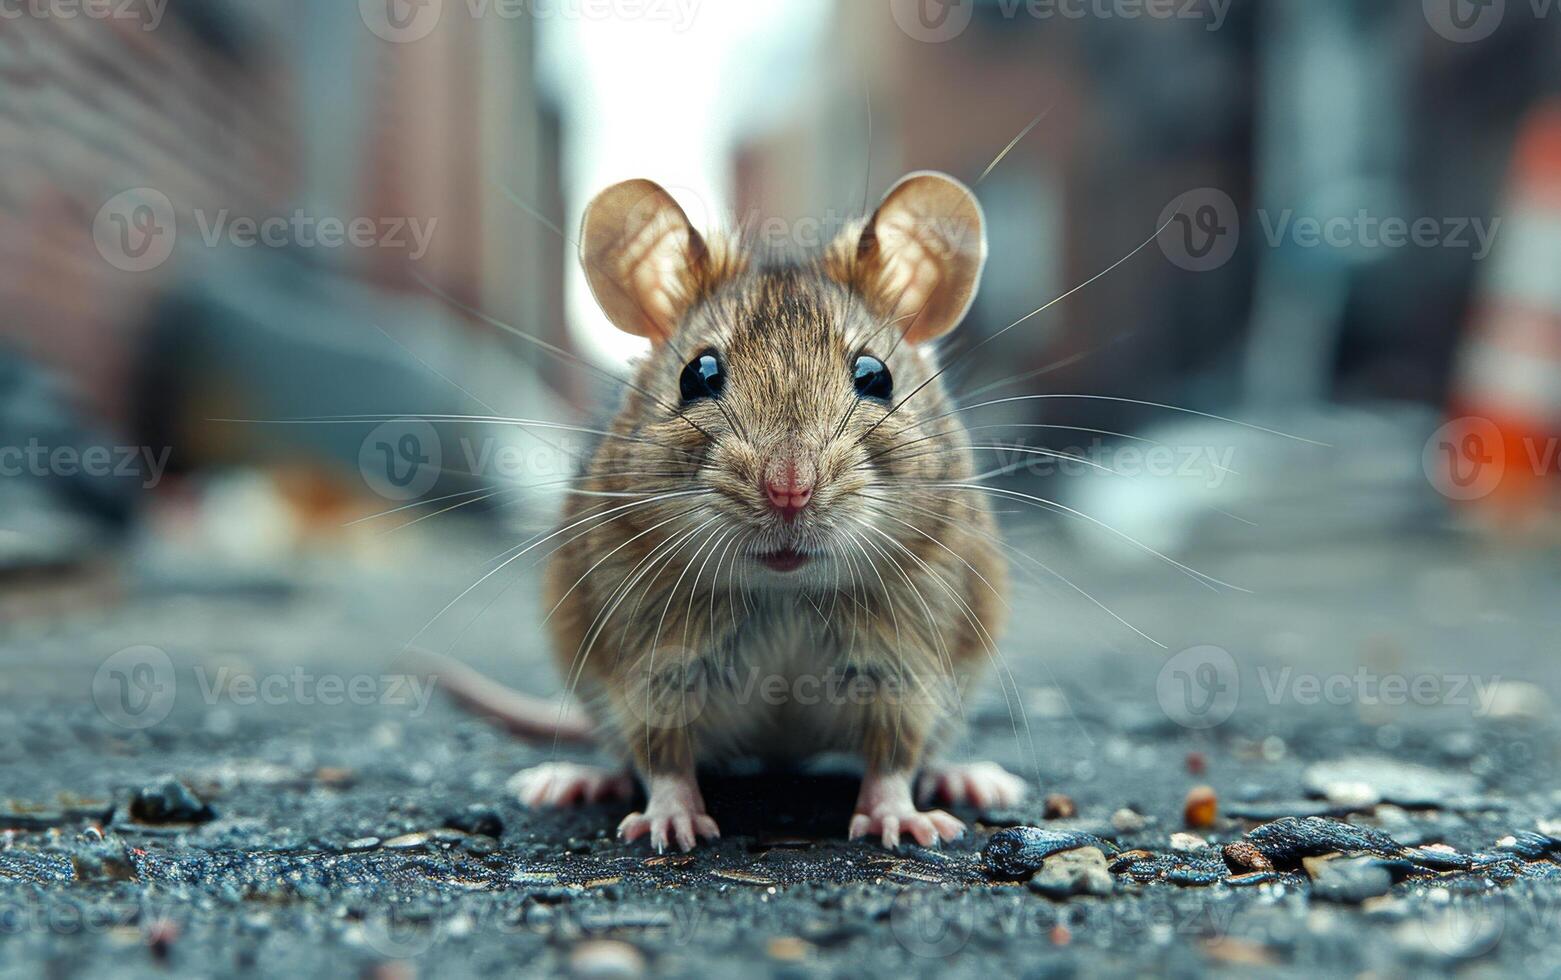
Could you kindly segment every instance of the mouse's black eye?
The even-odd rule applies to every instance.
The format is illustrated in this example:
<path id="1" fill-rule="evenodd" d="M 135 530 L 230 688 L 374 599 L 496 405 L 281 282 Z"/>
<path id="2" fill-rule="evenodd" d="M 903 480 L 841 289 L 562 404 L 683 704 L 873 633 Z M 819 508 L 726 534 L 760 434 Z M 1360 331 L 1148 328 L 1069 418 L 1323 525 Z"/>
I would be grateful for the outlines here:
<path id="1" fill-rule="evenodd" d="M 714 349 L 708 349 L 696 357 L 684 367 L 680 379 L 680 388 L 682 400 L 686 403 L 699 399 L 718 397 L 724 389 L 725 376 L 723 367 Z"/>
<path id="2" fill-rule="evenodd" d="M 893 387 L 891 374 L 887 366 L 879 359 L 867 354 L 857 356 L 853 371 L 855 389 L 861 397 L 887 401 L 891 398 Z"/>

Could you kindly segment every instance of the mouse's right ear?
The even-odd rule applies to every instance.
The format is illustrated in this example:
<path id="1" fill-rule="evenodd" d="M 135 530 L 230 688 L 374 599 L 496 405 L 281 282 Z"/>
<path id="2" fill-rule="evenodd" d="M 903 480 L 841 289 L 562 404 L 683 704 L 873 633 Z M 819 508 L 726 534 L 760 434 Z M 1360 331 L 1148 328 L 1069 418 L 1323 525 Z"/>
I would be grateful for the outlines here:
<path id="1" fill-rule="evenodd" d="M 610 321 L 621 330 L 661 343 L 674 331 L 696 297 L 708 273 L 709 254 L 703 239 L 690 224 L 683 210 L 665 189 L 650 180 L 635 179 L 612 185 L 601 192 L 586 206 L 580 240 L 582 265 L 594 297 Z"/>

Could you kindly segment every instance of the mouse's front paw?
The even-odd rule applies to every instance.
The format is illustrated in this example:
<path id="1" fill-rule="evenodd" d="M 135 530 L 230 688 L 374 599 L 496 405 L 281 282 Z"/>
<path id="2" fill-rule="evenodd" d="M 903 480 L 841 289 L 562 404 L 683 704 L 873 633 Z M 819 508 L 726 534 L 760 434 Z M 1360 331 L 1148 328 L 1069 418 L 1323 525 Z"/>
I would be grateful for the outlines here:
<path id="1" fill-rule="evenodd" d="M 689 774 L 674 773 L 653 775 L 648 779 L 648 798 L 645 811 L 630 813 L 620 824 L 617 831 L 620 839 L 631 842 L 647 835 L 653 848 L 663 854 L 672 840 L 685 852 L 692 850 L 698 838 L 715 839 L 720 837 L 719 827 L 706 812 L 703 800 L 694 777 Z"/>
<path id="2" fill-rule="evenodd" d="M 899 845 L 902 833 L 908 835 L 923 846 L 933 847 L 942 842 L 955 840 L 964 834 L 965 826 L 961 821 L 942 810 L 920 811 L 909 805 L 880 805 L 867 812 L 858 812 L 853 815 L 848 830 L 849 839 L 854 840 L 873 835 L 879 835 L 883 846 L 893 848 Z"/>
<path id="3" fill-rule="evenodd" d="M 633 812 L 620 823 L 617 833 L 621 840 L 631 842 L 648 834 L 651 845 L 658 854 L 665 852 L 672 840 L 684 852 L 691 850 L 699 838 L 718 839 L 721 833 L 714 820 L 705 813 L 682 809 L 672 812 Z"/>

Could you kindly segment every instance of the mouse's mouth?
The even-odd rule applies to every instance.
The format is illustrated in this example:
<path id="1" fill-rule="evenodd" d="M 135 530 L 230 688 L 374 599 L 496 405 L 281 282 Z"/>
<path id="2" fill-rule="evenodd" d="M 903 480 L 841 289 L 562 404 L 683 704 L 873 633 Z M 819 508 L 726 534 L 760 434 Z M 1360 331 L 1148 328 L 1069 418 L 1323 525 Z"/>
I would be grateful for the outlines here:
<path id="1" fill-rule="evenodd" d="M 778 572 L 793 572 L 808 564 L 812 556 L 806 553 L 790 548 L 755 554 L 755 559 L 769 569 Z"/>

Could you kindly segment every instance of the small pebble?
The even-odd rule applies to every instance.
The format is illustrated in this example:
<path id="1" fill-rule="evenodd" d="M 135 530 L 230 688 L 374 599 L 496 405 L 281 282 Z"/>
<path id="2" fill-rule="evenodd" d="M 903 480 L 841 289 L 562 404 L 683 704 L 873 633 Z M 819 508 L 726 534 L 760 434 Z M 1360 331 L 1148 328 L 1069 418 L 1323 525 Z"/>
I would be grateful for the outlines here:
<path id="1" fill-rule="evenodd" d="M 768 955 L 773 959 L 784 962 L 800 962 L 805 960 L 812 947 L 809 943 L 799 937 L 785 936 L 771 938 L 767 946 Z"/>
<path id="2" fill-rule="evenodd" d="M 1043 805 L 1043 818 L 1048 819 L 1070 819 L 1077 815 L 1076 805 L 1072 798 L 1065 794 L 1059 793 L 1053 793 L 1046 796 Z"/>
<path id="3" fill-rule="evenodd" d="M 1056 900 L 1078 895 L 1111 895 L 1115 884 L 1103 853 L 1098 847 L 1084 847 L 1055 854 L 1046 859 L 1041 869 L 1028 883 L 1031 890 Z"/>
<path id="4" fill-rule="evenodd" d="M 588 940 L 577 945 L 569 956 L 569 967 L 571 975 L 579 980 L 633 980 L 644 975 L 646 966 L 644 955 L 631 944 L 616 940 Z"/>
<path id="5" fill-rule="evenodd" d="M 1209 828 L 1215 825 L 1218 813 L 1218 799 L 1213 787 L 1201 785 L 1189 790 L 1184 805 L 1184 824 L 1190 828 Z"/>
<path id="6" fill-rule="evenodd" d="M 1114 812 L 1111 817 L 1111 823 L 1114 829 L 1121 833 L 1130 833 L 1142 830 L 1147 826 L 1147 819 L 1141 814 L 1130 808 L 1124 807 Z"/>
<path id="7" fill-rule="evenodd" d="M 214 819 L 216 815 L 213 809 L 201 800 L 187 787 L 171 776 L 157 783 L 146 786 L 136 791 L 129 804 L 130 816 L 138 822 L 152 824 L 205 822 Z"/>

